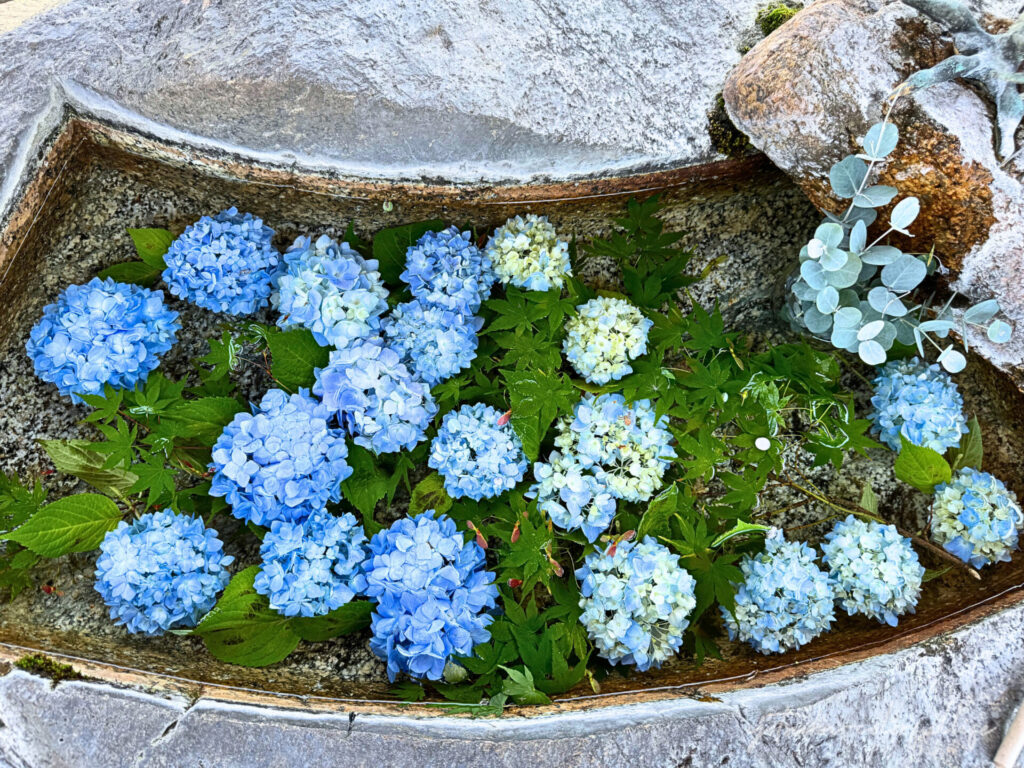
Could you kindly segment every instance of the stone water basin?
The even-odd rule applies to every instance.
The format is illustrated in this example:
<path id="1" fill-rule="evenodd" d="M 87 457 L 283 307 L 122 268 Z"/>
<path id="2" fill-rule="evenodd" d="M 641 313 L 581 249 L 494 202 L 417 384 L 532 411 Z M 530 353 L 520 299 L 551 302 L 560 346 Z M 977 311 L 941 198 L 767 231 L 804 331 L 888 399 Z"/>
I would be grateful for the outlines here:
<path id="1" fill-rule="evenodd" d="M 698 253 L 694 268 L 719 259 L 714 271 L 693 292 L 702 303 L 720 302 L 731 325 L 774 334 L 777 285 L 819 217 L 795 187 L 757 155 L 699 167 L 556 183 L 472 186 L 333 178 L 253 165 L 238 157 L 208 154 L 69 111 L 54 135 L 0 242 L 0 468 L 29 475 L 52 469 L 34 439 L 80 436 L 82 409 L 57 398 L 51 387 L 36 380 L 23 350 L 24 339 L 41 310 L 68 283 L 85 281 L 99 269 L 132 256 L 127 227 L 158 226 L 179 229 L 202 214 L 235 205 L 262 217 L 279 232 L 280 246 L 302 232 L 343 231 L 350 220 L 361 235 L 384 227 L 434 217 L 487 229 L 518 213 L 546 213 L 563 232 L 582 238 L 606 230 L 630 195 L 659 192 L 669 204 L 664 216 L 674 228 L 685 229 Z M 197 640 L 175 637 L 135 638 L 113 625 L 92 585 L 92 555 L 67 557 L 42 577 L 54 590 L 25 592 L 10 604 L 0 604 L 0 667 L 36 651 L 71 663 L 88 677 L 132 690 L 148 691 L 162 701 L 214 701 L 290 710 L 426 717 L 442 714 L 435 706 L 399 703 L 388 692 L 383 666 L 372 657 L 362 635 L 302 646 L 284 662 L 261 670 L 218 663 Z M 926 584 L 918 611 L 893 628 L 843 616 L 836 629 L 798 651 L 771 658 L 725 642 L 723 660 L 710 659 L 698 668 L 686 657 L 646 674 L 611 675 L 596 693 L 587 685 L 558 697 L 549 707 L 514 710 L 512 714 L 538 716 L 608 709 L 611 723 L 626 706 L 663 706 L 674 712 L 686 698 L 714 705 L 722 697 L 756 689 L 774 691 L 815 671 L 841 675 L 844 665 L 908 653 L 927 654 L 928 645 L 1024 599 L 1024 556 L 987 569 L 979 582 L 956 570 Z M 985 434 L 986 468 L 1024 494 L 1020 435 L 1024 435 L 1024 399 L 1014 378 L 974 358 L 960 380 L 968 411 L 977 413 Z M 186 369 L 217 324 L 176 302 L 186 321 L 185 338 L 165 360 L 166 369 Z M 876 486 L 891 516 L 911 527 L 926 513 L 915 493 L 890 482 Z M 838 488 L 861 475 L 888 475 L 886 458 L 857 463 L 836 482 Z M 656 708 L 641 717 L 657 721 Z M 92 683 L 64 683 L 69 690 Z"/>

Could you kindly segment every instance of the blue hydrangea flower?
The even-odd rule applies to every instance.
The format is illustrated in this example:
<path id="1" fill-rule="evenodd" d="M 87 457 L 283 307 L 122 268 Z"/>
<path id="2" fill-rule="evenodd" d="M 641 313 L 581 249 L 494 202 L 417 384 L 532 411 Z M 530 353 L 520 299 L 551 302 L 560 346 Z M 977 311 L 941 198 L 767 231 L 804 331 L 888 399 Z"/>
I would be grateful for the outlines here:
<path id="1" fill-rule="evenodd" d="M 346 242 L 338 243 L 325 234 L 313 243 L 309 237 L 298 237 L 283 255 L 285 272 L 275 278 L 273 291 L 270 297 L 271 305 L 281 313 L 276 324 L 283 328 L 298 326 L 309 329 L 319 345 L 342 348 L 354 341 L 377 335 L 381 326 L 381 317 L 387 310 L 387 290 L 383 285 L 376 260 L 366 260 Z"/>
<path id="2" fill-rule="evenodd" d="M 695 606 L 695 581 L 666 547 L 648 536 L 638 543 L 619 542 L 587 556 L 584 565 L 575 572 L 581 582 L 580 619 L 600 654 L 614 665 L 619 663 L 635 665 L 642 672 L 653 666 L 658 667 L 679 650 L 689 617 Z"/>
<path id="3" fill-rule="evenodd" d="M 528 465 L 519 439 L 500 411 L 483 403 L 465 404 L 444 416 L 438 433 L 432 442 L 428 465 L 439 471 L 445 482 L 445 489 L 452 498 L 466 497 L 476 500 L 493 497 L 513 488 L 523 478 Z"/>
<path id="4" fill-rule="evenodd" d="M 563 342 L 563 350 L 569 363 L 586 381 L 601 385 L 620 379 L 632 372 L 630 361 L 646 353 L 648 333 L 653 323 L 628 301 L 607 297 L 597 297 L 577 307 L 577 315 L 571 318 L 566 325 L 567 335 Z"/>
<path id="5" fill-rule="evenodd" d="M 427 232 L 406 252 L 406 268 L 399 277 L 408 284 L 413 296 L 423 301 L 468 317 L 475 314 L 489 294 L 496 277 L 490 259 L 473 244 L 469 232 L 460 232 L 454 225 L 439 232 Z"/>
<path id="6" fill-rule="evenodd" d="M 575 407 L 573 419 L 559 422 L 555 444 L 562 452 L 575 456 L 582 466 L 593 469 L 595 475 L 616 498 L 635 502 L 648 501 L 662 486 L 665 472 L 676 455 L 670 444 L 672 437 L 668 429 L 668 416 L 655 419 L 655 411 L 649 400 L 641 400 L 627 406 L 623 395 L 609 394 L 597 396 L 587 392 Z"/>
<path id="7" fill-rule="evenodd" d="M 494 619 L 487 611 L 493 609 L 498 595 L 493 573 L 487 571 L 484 550 L 474 541 L 466 542 L 451 519 L 443 515 L 435 519 L 433 509 L 416 516 L 397 521 L 388 529 L 379 532 L 370 540 L 369 555 L 364 565 L 367 580 L 366 595 L 378 601 L 372 622 L 371 648 L 378 657 L 387 661 L 389 679 L 393 681 L 400 672 L 418 678 L 441 679 L 446 665 L 452 656 L 470 656 L 474 646 L 491 639 L 487 627 Z"/>
<path id="8" fill-rule="evenodd" d="M 893 626 L 897 625 L 899 616 L 907 612 L 913 612 L 920 596 L 922 581 L 925 570 L 911 544 L 910 539 L 902 536 L 894 526 L 871 521 L 866 522 L 850 515 L 845 520 L 838 522 L 826 536 L 822 548 L 824 562 L 828 567 L 837 598 L 850 616 L 860 613 Z"/>
<path id="9" fill-rule="evenodd" d="M 425 438 L 425 431 L 438 408 L 430 393 L 428 385 L 413 376 L 401 361 L 397 351 L 383 346 L 379 338 L 364 342 L 358 342 L 345 349 L 331 352 L 328 365 L 315 371 L 314 393 L 322 397 L 324 405 L 337 414 L 340 422 L 356 443 L 378 454 L 411 449 Z"/>
<path id="10" fill-rule="evenodd" d="M 868 418 L 873 422 L 872 432 L 893 450 L 901 450 L 900 434 L 913 444 L 933 449 L 941 453 L 959 444 L 962 435 L 968 432 L 966 419 L 963 413 L 963 400 L 952 378 L 936 364 L 927 365 L 916 358 L 888 362 L 874 380 L 875 392 L 871 402 L 873 409 Z"/>
<path id="11" fill-rule="evenodd" d="M 554 524 L 565 530 L 581 529 L 588 540 L 593 542 L 609 527 L 616 513 L 616 501 L 603 482 L 581 464 L 575 457 L 554 451 L 550 454 L 548 462 L 535 462 L 533 471 L 536 482 L 526 494 L 527 498 L 537 498 L 538 508 L 549 516 Z"/>
<path id="12" fill-rule="evenodd" d="M 307 389 L 291 395 L 279 389 L 270 389 L 252 413 L 238 413 L 213 446 L 211 469 L 215 470 L 211 483 L 210 495 L 225 497 L 235 516 L 258 525 L 268 525 L 277 520 L 300 522 L 332 501 L 341 499 L 340 485 L 353 471 L 347 462 L 347 447 L 342 430 L 329 428 L 332 410 L 309 396 Z"/>
<path id="13" fill-rule="evenodd" d="M 106 383 L 117 389 L 132 388 L 158 366 L 161 356 L 173 346 L 179 326 L 177 313 L 166 308 L 162 293 L 139 286 L 94 278 L 86 284 L 69 286 L 58 297 L 56 302 L 45 307 L 41 318 L 31 330 L 26 349 L 39 379 L 55 384 L 62 395 L 69 395 L 73 402 L 80 403 L 82 394 L 103 394 Z"/>
<path id="14" fill-rule="evenodd" d="M 566 277 L 572 274 L 567 242 L 558 238 L 555 229 L 545 216 L 530 214 L 525 217 L 519 216 L 510 219 L 491 236 L 485 248 L 485 254 L 493 264 L 497 279 L 504 283 L 536 291 L 546 291 L 564 286 Z"/>
<path id="15" fill-rule="evenodd" d="M 767 534 L 765 550 L 755 556 L 746 555 L 739 565 L 745 581 L 737 587 L 734 613 L 729 613 L 723 606 L 722 611 L 730 639 L 739 638 L 763 654 L 776 653 L 799 648 L 830 628 L 834 618 L 834 591 L 828 575 L 815 564 L 813 550 L 802 542 L 786 542 L 780 530 L 774 529 Z"/>
<path id="16" fill-rule="evenodd" d="M 269 598 L 270 607 L 285 616 L 300 616 L 309 617 L 327 614 L 345 604 L 366 589 L 366 578 L 362 570 L 366 538 L 362 527 L 349 512 L 336 517 L 324 510 L 314 511 L 303 523 L 274 521 L 265 536 L 260 550 L 262 566 L 254 581 L 255 590 Z"/>
<path id="17" fill-rule="evenodd" d="M 400 355 L 403 363 L 419 378 L 431 386 L 446 380 L 472 364 L 478 344 L 477 334 L 483 323 L 482 318 L 464 316 L 418 299 L 411 302 L 399 304 L 385 321 L 384 332 L 387 344 Z"/>
<path id="18" fill-rule="evenodd" d="M 271 282 L 278 270 L 280 256 L 270 242 L 275 232 L 249 213 L 241 214 L 233 206 L 212 217 L 206 216 L 186 228 L 183 234 L 173 241 L 164 258 L 166 267 L 162 274 L 171 294 L 209 310 L 234 315 L 248 315 L 267 305 L 271 290 Z"/>
<path id="19" fill-rule="evenodd" d="M 158 636 L 168 630 L 193 627 L 214 605 L 220 593 L 231 579 L 226 567 L 234 560 L 223 553 L 223 545 L 215 530 L 204 527 L 203 520 L 165 510 L 143 515 L 130 524 L 122 521 L 116 529 L 107 533 L 100 546 L 101 553 L 97 560 L 95 587 L 110 609 L 111 618 L 125 626 L 129 632 Z"/>
<path id="20" fill-rule="evenodd" d="M 1010 551 L 1018 549 L 1018 532 L 1024 523 L 1024 517 L 1014 492 L 1006 488 L 1003 482 L 987 473 L 969 468 L 958 470 L 951 482 L 936 486 L 933 507 L 932 538 L 946 550 L 977 569 L 991 563 L 1011 560 Z"/>

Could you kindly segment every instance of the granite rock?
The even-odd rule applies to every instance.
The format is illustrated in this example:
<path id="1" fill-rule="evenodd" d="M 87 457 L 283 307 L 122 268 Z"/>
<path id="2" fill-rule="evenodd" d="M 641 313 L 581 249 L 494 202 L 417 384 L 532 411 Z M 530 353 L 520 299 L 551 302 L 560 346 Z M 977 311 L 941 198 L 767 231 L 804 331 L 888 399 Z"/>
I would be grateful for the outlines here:
<path id="1" fill-rule="evenodd" d="M 829 166 L 858 147 L 855 141 L 883 116 L 884 100 L 909 74 L 934 65 L 954 51 L 939 27 L 898 0 L 820 0 L 756 46 L 730 75 L 723 93 L 730 116 L 753 143 L 796 180 L 814 204 L 823 210 L 841 211 L 842 203 L 832 196 L 827 177 Z M 967 85 L 957 82 L 930 87 L 900 100 L 891 117 L 902 133 L 899 146 L 880 171 L 878 182 L 898 187 L 901 197 L 914 195 L 921 200 L 921 214 L 912 228 L 916 238 L 900 243 L 909 250 L 926 251 L 933 245 L 943 264 L 951 270 L 951 287 L 976 300 L 998 297 L 1011 320 L 1024 328 L 1024 157 L 1020 153 L 1005 165 L 997 159 L 992 106 Z M 1024 334 L 1017 333 L 1012 343 L 997 347 L 983 338 L 968 339 L 988 357 L 1006 368 L 1024 363 Z M 1017 15 L 1014 3 L 983 2 L 973 4 L 993 31 L 1004 29 L 1007 22 L 1000 15 Z"/>

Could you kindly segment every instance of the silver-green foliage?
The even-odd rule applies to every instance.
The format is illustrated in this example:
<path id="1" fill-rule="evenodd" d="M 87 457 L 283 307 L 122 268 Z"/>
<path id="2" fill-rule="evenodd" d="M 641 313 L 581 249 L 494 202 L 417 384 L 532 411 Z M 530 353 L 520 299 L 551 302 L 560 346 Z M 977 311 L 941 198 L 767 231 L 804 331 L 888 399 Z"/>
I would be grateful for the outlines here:
<path id="1" fill-rule="evenodd" d="M 915 344 L 924 358 L 926 343 L 938 350 L 938 361 L 951 374 L 964 370 L 966 357 L 950 343 L 938 343 L 957 328 L 966 345 L 966 325 L 985 328 L 991 341 L 1001 344 L 1009 339 L 1012 328 L 1003 320 L 995 319 L 1000 307 L 996 300 L 983 301 L 955 317 L 951 308 L 952 300 L 939 307 L 914 303 L 912 294 L 938 263 L 934 256 L 906 253 L 885 242 L 893 232 L 912 237 L 908 229 L 918 216 L 920 206 L 917 197 L 906 197 L 893 206 L 885 232 L 868 242 L 868 227 L 876 221 L 879 208 L 887 205 L 899 195 L 895 187 L 870 183 L 875 167 L 895 149 L 899 139 L 898 129 L 886 120 L 871 127 L 861 141 L 864 152 L 844 158 L 831 167 L 829 178 L 833 193 L 851 203 L 842 217 L 826 212 L 826 221 L 817 228 L 812 239 L 800 250 L 800 268 L 793 280 L 786 310 L 793 327 L 830 340 L 834 347 L 858 354 L 864 362 L 874 365 L 884 364 L 894 343 Z"/>

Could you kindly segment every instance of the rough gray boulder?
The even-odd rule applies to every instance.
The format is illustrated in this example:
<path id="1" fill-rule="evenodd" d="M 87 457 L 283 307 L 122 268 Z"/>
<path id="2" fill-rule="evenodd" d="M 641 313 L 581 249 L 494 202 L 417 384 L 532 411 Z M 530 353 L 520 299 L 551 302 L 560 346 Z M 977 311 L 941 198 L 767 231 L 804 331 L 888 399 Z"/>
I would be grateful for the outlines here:
<path id="1" fill-rule="evenodd" d="M 838 201 L 831 196 L 827 176 L 830 165 L 857 148 L 856 139 L 882 117 L 885 97 L 913 72 L 929 67 L 953 53 L 952 43 L 939 27 L 899 0 L 819 0 L 753 49 L 728 78 L 724 93 L 728 112 L 755 145 L 792 176 L 820 209 L 839 210 Z M 1024 324 L 1024 152 L 1003 164 L 998 157 L 992 106 L 970 86 L 959 82 L 937 85 L 902 99 L 892 115 L 901 132 L 900 146 L 881 171 L 880 182 L 899 187 L 902 196 L 915 195 L 921 200 L 922 212 L 912 228 L 916 236 L 906 247 L 926 251 L 934 244 L 939 257 L 952 271 L 952 287 L 977 300 L 996 297 L 1020 330 Z M 989 358 L 1007 369 L 1024 364 L 1024 333 L 1018 331 L 1010 345 L 993 345 L 983 337 L 968 339 Z M 985 2 L 977 4 L 991 30 L 1004 30 L 1009 23 L 998 15 L 1016 15 L 1018 3 Z"/>

